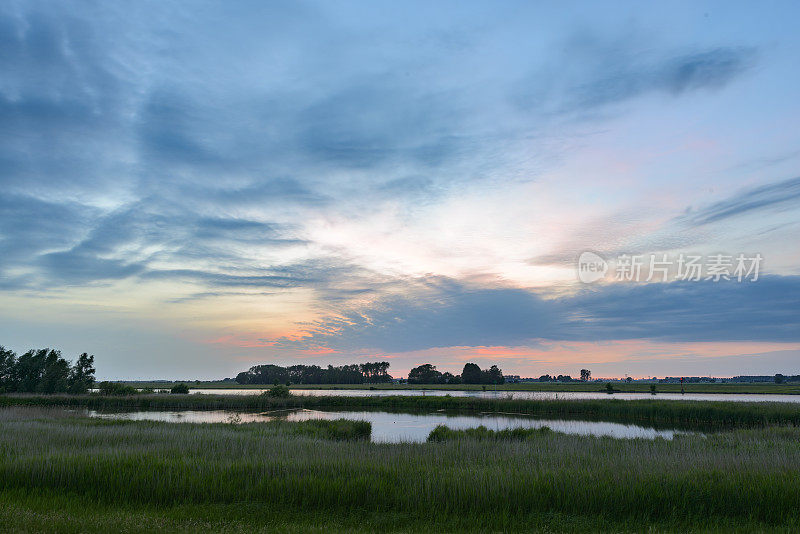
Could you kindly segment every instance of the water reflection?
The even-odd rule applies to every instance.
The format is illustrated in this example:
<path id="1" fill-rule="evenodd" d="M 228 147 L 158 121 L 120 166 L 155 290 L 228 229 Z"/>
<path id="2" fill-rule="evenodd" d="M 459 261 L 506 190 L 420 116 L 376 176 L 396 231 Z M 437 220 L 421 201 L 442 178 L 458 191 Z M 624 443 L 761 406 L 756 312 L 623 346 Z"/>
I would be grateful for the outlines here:
<path id="1" fill-rule="evenodd" d="M 296 410 L 284 410 L 262 413 L 247 413 L 222 410 L 206 411 L 147 411 L 112 413 L 89 411 L 89 416 L 113 419 L 140 420 L 192 423 L 249 422 L 262 422 L 277 419 L 300 421 L 312 419 L 337 419 L 342 418 L 372 422 L 372 441 L 387 443 L 410 442 L 424 442 L 431 431 L 438 425 L 443 424 L 454 429 L 474 428 L 481 425 L 494 430 L 548 427 L 554 431 L 568 434 L 652 439 L 659 437 L 670 440 L 677 434 L 686 433 L 678 430 L 659 430 L 652 428 L 607 422 L 572 420 L 542 419 L 519 415 L 496 414 L 469 415 L 440 413 L 422 414 L 394 413 L 375 411 L 325 411 L 300 409 Z"/>

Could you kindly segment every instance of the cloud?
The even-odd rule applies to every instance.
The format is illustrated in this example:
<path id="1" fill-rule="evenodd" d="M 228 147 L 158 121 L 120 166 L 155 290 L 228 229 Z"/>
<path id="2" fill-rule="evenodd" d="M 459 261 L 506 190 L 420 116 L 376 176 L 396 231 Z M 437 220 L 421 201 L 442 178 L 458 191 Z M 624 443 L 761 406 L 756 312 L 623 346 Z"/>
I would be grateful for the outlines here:
<path id="1" fill-rule="evenodd" d="M 433 294 L 416 298 L 394 297 L 370 307 L 345 314 L 342 318 L 315 325 L 316 334 L 311 342 L 339 349 L 376 348 L 391 352 L 400 352 L 455 345 L 490 345 L 511 344 L 536 337 L 544 337 L 552 326 L 552 307 L 543 302 L 537 295 L 514 289 L 469 289 L 458 284 L 448 284 L 439 287 Z"/>
<path id="2" fill-rule="evenodd" d="M 651 47 L 644 36 L 632 37 L 607 36 L 579 31 L 563 43 L 552 64 L 540 65 L 512 93 L 512 101 L 521 109 L 557 117 L 561 115 L 586 117 L 604 107 L 622 103 L 649 94 L 663 94 L 676 97 L 695 91 L 720 89 L 740 77 L 757 63 L 758 49 L 734 46 L 698 47 L 679 53 Z"/>
<path id="3" fill-rule="evenodd" d="M 725 200 L 689 213 L 681 219 L 695 225 L 703 225 L 717 222 L 748 213 L 766 209 L 789 209 L 800 200 L 800 177 L 745 190 Z"/>
<path id="4" fill-rule="evenodd" d="M 652 92 L 660 92 L 675 96 L 694 90 L 721 88 L 746 71 L 753 63 L 755 56 L 755 50 L 734 48 L 716 48 L 680 56 L 664 58 L 658 61 L 646 62 L 628 61 L 628 58 L 622 58 L 619 64 L 608 65 L 608 71 L 593 80 L 572 88 L 570 96 L 573 105 L 582 108 L 590 108 L 622 101 Z"/>
<path id="5" fill-rule="evenodd" d="M 684 282 L 641 284 L 618 284 L 586 289 L 572 296 L 548 298 L 541 294 L 523 289 L 475 289 L 453 281 L 437 281 L 431 290 L 409 297 L 393 297 L 313 325 L 310 330 L 314 335 L 301 342 L 331 347 L 340 350 L 377 349 L 388 352 L 403 352 L 453 346 L 523 345 L 538 340 L 591 341 L 637 339 L 668 341 L 757 341 L 800 342 L 800 276 L 765 276 L 754 282 Z"/>
<path id="6" fill-rule="evenodd" d="M 616 284 L 582 292 L 566 300 L 564 304 L 574 318 L 568 321 L 565 333 L 572 339 L 596 340 L 601 339 L 634 339 L 638 338 L 677 341 L 760 341 L 793 342 L 800 341 L 800 276 L 762 276 L 755 282 L 683 282 L 640 284 Z"/>
<path id="7" fill-rule="evenodd" d="M 40 257 L 39 264 L 56 278 L 49 283 L 60 283 L 65 282 L 69 284 L 82 283 L 90 283 L 108 280 L 127 278 L 135 274 L 142 272 L 145 268 L 144 264 L 136 262 L 128 263 L 122 260 L 101 258 L 80 250 L 69 250 L 71 251 L 48 253 Z"/>
<path id="8" fill-rule="evenodd" d="M 800 200 L 800 177 L 752 188 L 744 189 L 718 202 L 701 206 L 695 209 L 689 208 L 679 215 L 670 218 L 655 228 L 640 229 L 639 220 L 627 221 L 623 214 L 614 214 L 606 219 L 599 220 L 580 228 L 560 243 L 556 252 L 540 255 L 526 260 L 532 266 L 572 266 L 576 264 L 579 255 L 586 250 L 595 250 L 608 260 L 623 254 L 649 254 L 661 251 L 679 250 L 702 245 L 703 234 L 692 230 L 698 227 L 720 223 L 740 216 L 758 213 L 763 216 L 761 222 L 768 221 L 767 214 L 795 210 Z M 772 231 L 795 222 L 779 220 L 761 231 Z M 754 235 L 754 229 L 750 226 L 746 228 L 747 235 Z M 612 246 L 602 247 L 602 243 L 612 241 Z M 606 238 L 610 234 L 614 236 L 613 240 Z"/>
<path id="9" fill-rule="evenodd" d="M 695 42 L 674 34 L 631 38 L 615 24 L 599 23 L 592 35 L 581 33 L 575 20 L 559 21 L 521 10 L 512 25 L 504 11 L 465 5 L 463 10 L 424 6 L 411 23 L 397 24 L 408 7 L 328 6 L 323 3 L 208 5 L 196 10 L 165 2 L 93 5 L 33 2 L 0 5 L 0 249 L 0 289 L 44 295 L 64 287 L 108 285 L 114 290 L 153 283 L 159 298 L 173 302 L 216 298 L 296 292 L 303 319 L 318 313 L 332 318 L 310 325 L 315 342 L 336 347 L 418 350 L 445 345 L 508 345 L 538 338 L 609 339 L 613 336 L 723 338 L 728 323 L 731 337 L 790 339 L 796 302 L 764 280 L 757 287 L 773 299 L 774 310 L 757 294 L 716 287 L 605 288 L 561 298 L 500 284 L 495 272 L 475 272 L 483 251 L 490 250 L 488 264 L 502 256 L 527 229 L 544 243 L 561 228 L 540 226 L 536 211 L 551 199 L 531 188 L 514 198 L 518 184 L 534 182 L 588 139 L 581 129 L 599 124 L 591 116 L 653 94 L 671 99 L 727 87 L 761 66 L 762 47 L 744 46 L 734 30 Z M 690 224 L 702 225 L 760 209 L 788 207 L 798 197 L 796 181 L 759 188 L 686 216 Z M 499 198 L 516 204 L 505 221 L 495 221 L 483 203 Z M 588 240 L 601 242 L 616 214 L 605 214 Z M 752 327 L 728 314 L 749 305 L 758 319 Z M 437 269 L 468 279 L 483 279 L 484 287 L 436 277 Z M 577 248 L 561 247 L 547 259 L 572 262 Z M 670 307 L 676 301 L 702 314 L 695 323 Z M 585 195 L 566 179 L 555 199 Z M 719 320 L 701 300 L 728 302 Z M 529 283 L 530 266 L 514 264 L 507 268 Z M 150 294 L 143 289 L 141 298 L 120 293 L 118 303 L 141 302 Z M 615 202 L 614 192 L 600 192 L 591 203 Z M 639 220 L 612 229 L 628 238 Z M 531 239 L 520 238 L 520 256 L 528 253 Z M 580 205 L 564 203 L 565 218 Z M 508 197 L 490 194 L 512 185 Z"/>
<path id="10" fill-rule="evenodd" d="M 91 226 L 92 218 L 97 215 L 96 210 L 87 209 L 75 203 L 54 203 L 27 196 L 3 193 L 0 197 L 0 268 L 4 267 L 24 265 L 32 256 L 48 249 L 56 249 L 65 247 L 78 238 Z"/>

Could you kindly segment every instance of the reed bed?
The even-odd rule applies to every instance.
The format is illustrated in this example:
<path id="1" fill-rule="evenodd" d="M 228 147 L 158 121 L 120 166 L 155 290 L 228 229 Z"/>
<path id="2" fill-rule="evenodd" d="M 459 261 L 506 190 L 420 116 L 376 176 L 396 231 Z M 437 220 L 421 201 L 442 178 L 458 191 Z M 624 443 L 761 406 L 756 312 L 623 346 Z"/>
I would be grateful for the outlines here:
<path id="1" fill-rule="evenodd" d="M 231 509 L 251 510 L 255 507 L 301 519 L 315 514 L 322 518 L 392 517 L 405 530 L 424 530 L 433 524 L 487 530 L 518 529 L 528 521 L 556 531 L 576 519 L 579 530 L 592 525 L 609 530 L 644 530 L 647 524 L 682 530 L 740 524 L 757 528 L 790 527 L 800 520 L 800 429 L 792 427 L 742 429 L 706 436 L 679 436 L 672 440 L 618 440 L 537 431 L 521 439 L 488 440 L 465 436 L 427 444 L 377 444 L 362 440 L 333 440 L 293 430 L 292 424 L 180 424 L 134 421 L 112 421 L 73 417 L 48 417 L 45 411 L 26 413 L 27 408 L 0 409 L 0 494 L 17 507 L 38 495 L 70 496 L 109 509 L 132 506 L 158 510 L 185 507 L 222 507 L 238 521 L 254 521 L 253 517 L 237 516 Z M 548 526 L 546 517 L 556 517 L 566 522 Z"/>
<path id="2" fill-rule="evenodd" d="M 774 425 L 789 425 L 800 426 L 800 403 L 765 402 L 683 401 L 601 399 L 597 400 L 543 400 L 487 399 L 464 397 L 376 396 L 354 397 L 322 396 L 292 396 L 285 398 L 276 398 L 263 395 L 159 395 L 103 396 L 94 394 L 77 396 L 61 395 L 20 395 L 0 397 L 0 406 L 53 406 L 82 407 L 102 411 L 137 410 L 219 410 L 262 411 L 291 408 L 328 409 L 368 409 L 425 413 L 440 410 L 459 412 L 505 412 L 553 418 L 600 420 L 624 423 L 645 424 L 656 427 L 673 427 L 707 430 L 740 427 L 760 427 Z"/>
<path id="3" fill-rule="evenodd" d="M 444 425 L 439 425 L 431 431 L 427 439 L 428 442 L 437 442 L 452 441 L 464 439 L 487 440 L 521 440 L 534 438 L 544 433 L 553 432 L 548 426 L 538 428 L 517 428 L 498 430 L 493 430 L 481 425 L 475 428 L 461 429 L 452 429 Z"/>

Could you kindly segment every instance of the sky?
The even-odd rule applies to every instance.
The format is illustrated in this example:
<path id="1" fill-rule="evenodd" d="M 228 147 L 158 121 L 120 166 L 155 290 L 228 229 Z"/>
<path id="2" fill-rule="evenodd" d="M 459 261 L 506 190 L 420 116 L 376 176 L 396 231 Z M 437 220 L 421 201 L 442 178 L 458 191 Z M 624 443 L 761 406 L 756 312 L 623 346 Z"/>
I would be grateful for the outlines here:
<path id="1" fill-rule="evenodd" d="M 85 351 L 95 355 L 98 379 L 223 378 L 260 363 L 323 365 L 386 360 L 395 377 L 424 362 L 457 374 L 468 361 L 520 375 L 563 374 L 623 377 L 800 373 L 800 40 L 797 2 L 439 2 L 218 2 L 12 1 L 0 3 L 0 344 L 20 352 L 36 347 L 57 347 L 70 359 Z M 622 257 L 669 258 L 671 271 L 649 280 L 619 277 Z M 714 255 L 763 259 L 749 277 L 714 280 L 708 263 Z M 578 260 L 587 250 L 608 263 L 603 278 L 582 282 Z M 676 264 L 681 255 L 703 257 L 701 279 L 679 279 Z"/>

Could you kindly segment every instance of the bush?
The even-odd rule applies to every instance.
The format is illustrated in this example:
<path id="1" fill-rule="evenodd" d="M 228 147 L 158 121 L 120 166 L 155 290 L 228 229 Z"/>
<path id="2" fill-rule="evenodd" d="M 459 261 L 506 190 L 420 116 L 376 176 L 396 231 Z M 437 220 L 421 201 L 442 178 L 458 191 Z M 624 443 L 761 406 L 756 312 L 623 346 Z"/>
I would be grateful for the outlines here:
<path id="1" fill-rule="evenodd" d="M 116 382 L 104 381 L 98 384 L 99 391 L 101 395 L 134 395 L 139 392 L 134 387 Z"/>
<path id="2" fill-rule="evenodd" d="M 292 396 L 290 389 L 284 385 L 275 385 L 266 392 L 269 397 L 278 398 L 287 398 Z"/>
<path id="3" fill-rule="evenodd" d="M 189 388 L 186 384 L 182 383 L 180 383 L 173 386 L 170 391 L 171 394 L 188 394 L 189 392 Z"/>

